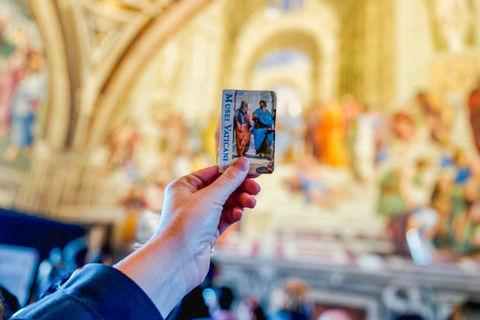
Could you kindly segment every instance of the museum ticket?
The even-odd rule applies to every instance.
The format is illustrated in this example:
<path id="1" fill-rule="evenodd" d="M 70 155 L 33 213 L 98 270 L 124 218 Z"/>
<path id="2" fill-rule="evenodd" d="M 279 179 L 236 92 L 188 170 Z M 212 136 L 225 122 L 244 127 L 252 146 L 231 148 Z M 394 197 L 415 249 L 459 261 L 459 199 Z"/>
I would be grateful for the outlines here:
<path id="1" fill-rule="evenodd" d="M 217 158 L 220 172 L 222 172 L 233 162 L 238 158 L 243 156 L 249 159 L 250 163 L 250 174 L 271 174 L 274 170 L 275 136 L 276 104 L 276 94 L 272 91 L 224 90 L 222 94 L 222 109 L 219 148 Z"/>

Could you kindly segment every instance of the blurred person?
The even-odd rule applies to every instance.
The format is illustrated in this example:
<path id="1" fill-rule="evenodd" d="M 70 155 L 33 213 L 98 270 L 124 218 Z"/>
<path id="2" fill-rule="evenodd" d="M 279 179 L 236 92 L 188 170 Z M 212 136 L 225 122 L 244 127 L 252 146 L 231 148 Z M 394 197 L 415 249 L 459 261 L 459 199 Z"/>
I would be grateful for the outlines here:
<path id="1" fill-rule="evenodd" d="M 376 156 L 375 161 L 377 166 L 382 164 L 388 160 L 389 152 L 388 147 L 389 141 L 392 135 L 392 132 L 390 128 L 389 118 L 386 114 L 378 113 L 378 126 L 376 130 L 376 135 L 377 139 L 376 144 Z"/>
<path id="2" fill-rule="evenodd" d="M 418 158 L 415 162 L 415 167 L 413 176 L 413 180 L 410 187 L 410 196 L 413 207 L 422 207 L 430 205 L 430 198 L 438 171 L 431 163 L 430 159 L 426 158 Z"/>
<path id="3" fill-rule="evenodd" d="M 439 217 L 438 229 L 434 238 L 434 242 L 437 248 L 441 249 L 449 246 L 451 242 L 451 236 L 452 232 L 451 225 L 451 220 L 453 209 L 452 202 L 452 198 L 454 183 L 452 178 L 447 173 L 441 173 L 435 184 L 431 197 L 431 202 L 430 206 L 438 213 Z"/>
<path id="4" fill-rule="evenodd" d="M 258 301 L 253 297 L 250 296 L 245 298 L 241 301 L 237 310 L 237 314 L 238 320 L 265 320 L 267 319 L 262 307 L 260 305 Z"/>
<path id="5" fill-rule="evenodd" d="M 62 268 L 64 264 L 63 255 L 63 251 L 59 248 L 53 248 L 50 252 L 48 258 L 47 258 L 41 262 L 38 268 L 36 279 L 36 298 L 38 299 L 42 297 L 46 294 L 50 294 L 51 292 L 55 291 L 55 287 L 58 283 L 60 279 L 59 278 L 62 273 Z"/>
<path id="6" fill-rule="evenodd" d="M 308 320 L 310 315 L 307 308 L 307 295 L 310 289 L 307 283 L 299 279 L 292 278 L 286 280 L 281 290 L 272 296 L 272 306 L 275 311 L 270 318 L 272 320 Z"/>
<path id="7" fill-rule="evenodd" d="M 317 105 L 313 105 L 304 111 L 303 115 L 303 119 L 305 123 L 304 145 L 305 145 L 306 154 L 311 154 L 320 160 L 320 154 L 318 149 L 316 133 L 316 130 L 319 120 L 320 122 L 321 106 Z"/>
<path id="8" fill-rule="evenodd" d="M 406 241 L 413 260 L 417 265 L 429 265 L 436 257 L 436 253 L 433 239 L 438 229 L 438 215 L 436 211 L 427 207 L 421 207 L 416 209 L 408 215 L 406 230 Z"/>
<path id="9" fill-rule="evenodd" d="M 10 318 L 16 311 L 20 309 L 20 305 L 17 298 L 7 290 L 4 288 L 0 286 L 0 320 L 6 320 Z"/>
<path id="10" fill-rule="evenodd" d="M 346 311 L 345 311 L 341 309 L 329 309 L 329 310 L 322 312 L 318 319 L 316 320 L 353 320 Z"/>
<path id="11" fill-rule="evenodd" d="M 231 310 L 231 306 L 233 302 L 234 298 L 233 292 L 230 288 L 226 287 L 221 287 L 218 291 L 218 309 L 211 313 L 211 318 L 214 320 L 235 320 L 236 318 L 235 314 Z"/>
<path id="12" fill-rule="evenodd" d="M 17 312 L 12 319 L 38 320 L 68 318 L 72 320 L 105 319 L 163 319 L 188 292 L 202 282 L 208 272 L 211 252 L 216 240 L 228 227 L 241 219 L 244 207 L 255 208 L 255 196 L 261 189 L 253 180 L 247 178 L 250 165 L 246 158 L 240 158 L 235 162 L 222 174 L 218 173 L 218 166 L 210 167 L 190 174 L 170 183 L 166 189 L 161 219 L 155 235 L 141 248 L 112 267 L 99 264 L 89 264 L 74 275 L 54 293 L 36 303 Z"/>
<path id="13" fill-rule="evenodd" d="M 451 221 L 452 234 L 451 245 L 456 253 L 463 254 L 470 253 L 472 249 L 472 240 L 474 236 L 474 231 L 479 222 L 479 218 L 474 216 L 475 203 L 478 201 L 480 194 L 478 185 L 474 179 L 469 179 L 462 185 L 456 185 L 454 188 L 454 192 L 452 198 L 453 207 Z"/>
<path id="14" fill-rule="evenodd" d="M 463 303 L 459 306 L 454 309 L 449 319 L 450 320 L 480 320 L 480 303 L 477 301 L 471 300 L 473 301 L 467 301 Z"/>
<path id="15" fill-rule="evenodd" d="M 408 255 L 405 237 L 409 211 L 408 203 L 403 186 L 405 179 L 401 169 L 397 168 L 387 173 L 380 182 L 380 194 L 377 209 L 380 215 L 383 215 L 386 219 L 386 231 L 394 241 L 396 254 Z"/>
<path id="16" fill-rule="evenodd" d="M 420 109 L 424 121 L 425 121 L 430 133 L 430 137 L 433 141 L 444 145 L 450 142 L 450 131 L 452 119 L 452 115 L 448 111 L 440 97 L 431 95 L 421 91 L 417 95 L 417 103 Z"/>
<path id="17" fill-rule="evenodd" d="M 86 262 L 88 249 L 86 244 L 83 239 L 79 238 L 79 239 L 74 240 L 67 244 L 63 250 L 63 255 L 65 266 L 64 264 L 64 269 L 66 273 L 70 275 L 76 270 L 83 267 Z"/>
<path id="18" fill-rule="evenodd" d="M 136 243 L 145 244 L 151 237 L 154 234 L 159 222 L 161 210 L 163 205 L 165 189 L 170 178 L 167 168 L 161 166 L 152 171 L 150 175 L 151 178 L 147 185 L 142 188 L 139 195 L 140 201 L 136 212 L 139 212 L 138 219 L 135 226 L 135 233 Z"/>
<path id="19" fill-rule="evenodd" d="M 409 143 L 414 139 L 416 131 L 416 123 L 412 115 L 408 113 L 403 111 L 399 111 L 392 115 L 391 120 L 392 132 L 395 138 L 400 141 Z"/>
<path id="20" fill-rule="evenodd" d="M 374 114 L 369 106 L 365 104 L 362 109 L 356 121 L 356 131 L 352 149 L 352 160 L 355 172 L 362 183 L 368 187 L 373 186 L 375 176 L 376 144 L 376 128 L 378 125 L 378 120 L 376 115 Z"/>
<path id="21" fill-rule="evenodd" d="M 315 129 L 314 137 L 317 151 L 319 155 L 320 162 L 327 165 L 338 166 L 346 166 L 348 162 L 347 155 L 345 133 L 345 121 L 342 109 L 339 105 L 333 103 L 331 104 L 327 104 L 322 110 L 319 120 Z"/>
<path id="22" fill-rule="evenodd" d="M 39 52 L 30 51 L 27 56 L 27 68 L 26 73 L 19 83 L 11 101 L 10 120 L 10 143 L 4 154 L 4 159 L 9 162 L 15 161 L 21 151 L 29 153 L 33 146 L 34 138 L 34 123 L 38 113 L 38 109 L 46 102 L 47 87 L 46 89 L 46 73 L 44 67 L 44 59 Z"/>
<path id="23" fill-rule="evenodd" d="M 469 96 L 468 103 L 468 107 L 471 127 L 473 136 L 473 140 L 478 153 L 480 153 L 480 76 L 479 76 L 476 84 Z"/>
<path id="24" fill-rule="evenodd" d="M 0 136 L 6 135 L 10 132 L 11 116 L 11 106 L 14 95 L 24 75 L 27 64 L 27 56 L 25 51 L 19 48 L 12 46 L 13 50 L 12 54 L 9 54 L 5 64 L 5 70 L 0 75 Z"/>
<path id="25" fill-rule="evenodd" d="M 217 273 L 217 267 L 211 262 L 207 275 L 200 285 L 196 287 L 187 294 L 168 316 L 167 320 L 182 320 L 195 319 L 210 318 L 210 312 L 208 304 L 204 296 L 205 290 L 212 288 L 212 283 Z"/>
<path id="26" fill-rule="evenodd" d="M 469 213 L 469 218 L 472 225 L 471 228 L 470 244 L 472 249 L 472 251 L 477 252 L 480 250 L 480 198 L 476 198 L 472 203 Z"/>
<path id="27" fill-rule="evenodd" d="M 454 164 L 456 169 L 456 173 L 455 182 L 457 184 L 462 185 L 468 180 L 472 177 L 471 161 L 469 160 L 468 155 L 466 151 L 461 149 L 457 149 L 455 153 L 454 158 Z"/>
<path id="28" fill-rule="evenodd" d="M 259 103 L 259 108 L 255 110 L 252 117 L 254 121 L 253 133 L 255 146 L 256 154 L 261 157 L 273 157 L 273 139 L 274 135 L 275 123 L 273 116 L 267 108 L 267 104 L 265 100 L 261 100 Z"/>
<path id="29" fill-rule="evenodd" d="M 403 215 L 408 209 L 406 197 L 404 193 L 402 185 L 404 184 L 403 180 L 402 171 L 399 167 L 388 172 L 380 181 L 380 193 L 378 205 L 378 212 L 382 215 L 388 218 L 392 218 L 396 216 Z"/>
<path id="30" fill-rule="evenodd" d="M 168 316 L 167 320 L 180 320 L 201 319 L 205 319 L 210 318 L 210 314 L 209 309 L 204 300 L 203 293 L 205 288 L 201 285 L 191 290 L 181 301 Z"/>
<path id="31" fill-rule="evenodd" d="M 40 286 L 39 294 L 39 298 L 42 299 L 58 290 L 59 287 L 65 283 L 76 270 L 81 268 L 85 265 L 88 249 L 83 239 L 80 238 L 69 242 L 61 252 L 61 256 L 59 256 L 60 261 L 55 269 L 53 269 L 45 283 L 49 287 L 43 290 Z M 60 249 L 57 248 L 55 251 Z"/>
<path id="32" fill-rule="evenodd" d="M 131 171 L 132 176 L 137 176 L 133 169 L 133 156 L 140 138 L 140 134 L 138 126 L 132 121 L 128 120 L 114 127 L 107 138 L 108 158 L 102 169 L 102 176 L 106 176 L 112 172 L 112 171 L 121 167 Z"/>

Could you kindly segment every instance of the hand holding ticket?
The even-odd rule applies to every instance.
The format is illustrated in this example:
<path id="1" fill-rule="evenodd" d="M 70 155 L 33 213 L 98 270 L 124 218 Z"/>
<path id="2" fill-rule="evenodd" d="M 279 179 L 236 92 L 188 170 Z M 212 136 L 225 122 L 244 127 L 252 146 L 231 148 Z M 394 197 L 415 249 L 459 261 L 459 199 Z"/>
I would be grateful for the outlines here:
<path id="1" fill-rule="evenodd" d="M 256 91 L 224 90 L 222 96 L 222 111 L 220 133 L 220 145 L 217 162 L 222 173 L 233 162 L 240 157 L 247 157 L 250 161 L 250 174 L 268 174 L 273 172 L 274 168 L 275 134 L 276 102 L 276 96 L 274 91 Z"/>

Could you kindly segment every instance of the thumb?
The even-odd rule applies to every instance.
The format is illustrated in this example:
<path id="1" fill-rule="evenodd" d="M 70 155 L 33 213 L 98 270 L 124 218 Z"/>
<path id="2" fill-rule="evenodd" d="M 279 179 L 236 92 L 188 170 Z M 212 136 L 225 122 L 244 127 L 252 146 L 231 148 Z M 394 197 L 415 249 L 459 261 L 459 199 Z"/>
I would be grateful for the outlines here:
<path id="1" fill-rule="evenodd" d="M 208 187 L 205 189 L 208 189 L 208 193 L 215 196 L 216 200 L 224 204 L 228 198 L 243 182 L 247 176 L 250 167 L 250 163 L 248 159 L 244 157 L 237 160 L 227 168 L 223 174 Z"/>

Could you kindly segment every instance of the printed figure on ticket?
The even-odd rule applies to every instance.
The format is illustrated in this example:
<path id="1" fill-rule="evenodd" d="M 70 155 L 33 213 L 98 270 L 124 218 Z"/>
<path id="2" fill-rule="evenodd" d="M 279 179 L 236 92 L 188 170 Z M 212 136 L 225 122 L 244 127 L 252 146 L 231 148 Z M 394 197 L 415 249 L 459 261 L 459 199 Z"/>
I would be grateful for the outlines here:
<path id="1" fill-rule="evenodd" d="M 222 173 L 235 159 L 243 156 L 248 158 L 251 164 L 250 171 L 251 174 L 269 174 L 273 172 L 274 168 L 275 134 L 276 102 L 276 93 L 271 91 L 224 90 L 222 94 L 222 111 L 220 133 L 220 140 L 219 153 L 217 156 L 217 162 Z"/>

